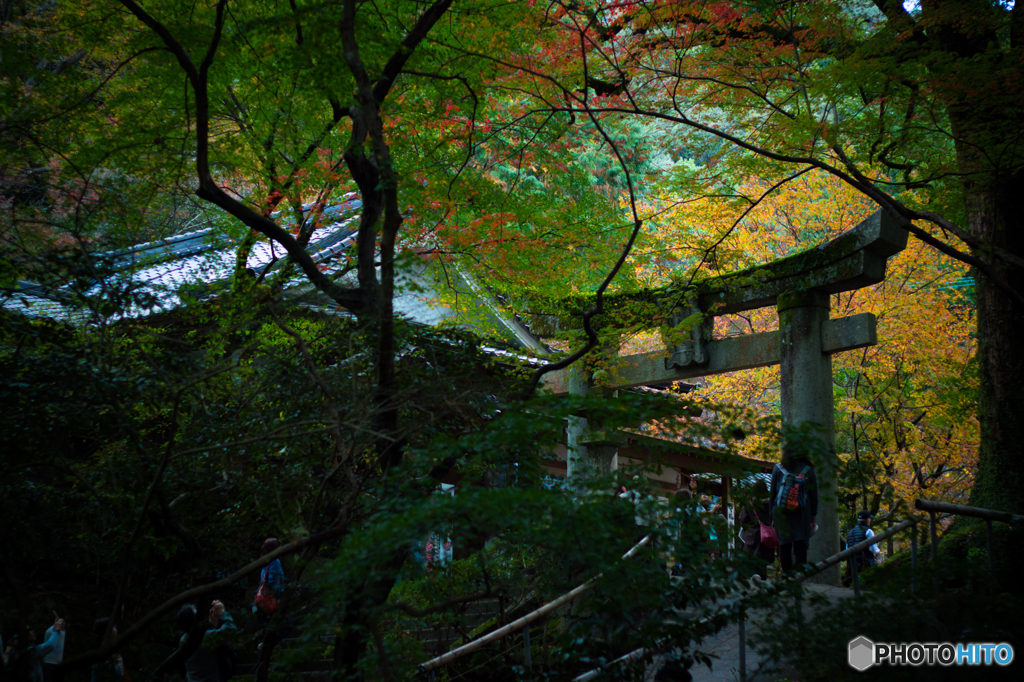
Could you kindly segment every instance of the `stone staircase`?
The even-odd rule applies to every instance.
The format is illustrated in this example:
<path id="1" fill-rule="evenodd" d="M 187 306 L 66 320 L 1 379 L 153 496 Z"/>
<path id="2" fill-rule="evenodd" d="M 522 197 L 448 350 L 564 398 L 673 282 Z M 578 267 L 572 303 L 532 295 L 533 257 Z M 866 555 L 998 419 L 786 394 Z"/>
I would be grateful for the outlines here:
<path id="1" fill-rule="evenodd" d="M 294 675 L 299 675 L 310 680 L 328 679 L 334 663 L 332 658 L 327 657 L 327 649 L 334 644 L 335 638 L 332 634 L 319 637 L 320 651 L 319 656 L 305 657 L 301 660 L 295 660 L 298 648 L 306 644 L 309 649 L 309 643 L 297 637 L 283 639 L 275 646 L 271 662 L 271 674 L 285 672 Z M 239 658 L 233 678 L 251 677 L 255 674 L 258 651 L 254 648 L 238 649 Z"/>
<path id="2" fill-rule="evenodd" d="M 455 618 L 435 626 L 416 629 L 408 632 L 409 636 L 419 639 L 423 643 L 424 651 L 429 657 L 439 655 L 475 635 L 477 630 L 484 628 L 495 622 L 500 612 L 499 602 L 496 598 L 467 604 L 463 611 Z"/>
<path id="3" fill-rule="evenodd" d="M 486 629 L 495 623 L 500 611 L 499 600 L 491 599 L 467 604 L 457 616 L 433 627 L 424 627 L 408 631 L 407 636 L 420 640 L 423 644 L 424 652 L 429 656 L 440 655 L 467 638 L 473 636 L 477 630 Z M 329 679 L 334 663 L 333 659 L 329 653 L 335 641 L 335 635 L 324 635 L 319 638 L 319 647 L 315 647 L 307 640 L 296 637 L 283 639 L 275 646 L 271 663 L 271 674 L 301 675 L 303 679 L 312 682 Z M 235 669 L 234 678 L 252 677 L 255 673 L 257 656 L 255 647 L 245 648 L 238 647 L 239 659 Z M 306 655 L 296 660 L 299 655 L 297 650 L 304 646 L 307 651 Z M 319 648 L 319 655 L 310 656 L 310 652 Z"/>

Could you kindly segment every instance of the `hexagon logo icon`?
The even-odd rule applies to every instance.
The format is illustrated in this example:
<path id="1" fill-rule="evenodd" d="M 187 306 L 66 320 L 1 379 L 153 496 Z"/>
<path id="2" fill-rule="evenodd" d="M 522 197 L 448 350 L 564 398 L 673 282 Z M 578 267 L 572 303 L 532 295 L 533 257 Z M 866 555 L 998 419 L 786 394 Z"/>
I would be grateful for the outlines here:
<path id="1" fill-rule="evenodd" d="M 849 642 L 848 657 L 849 665 L 855 669 L 862 672 L 872 666 L 874 662 L 874 643 L 865 637 L 859 636 Z"/>

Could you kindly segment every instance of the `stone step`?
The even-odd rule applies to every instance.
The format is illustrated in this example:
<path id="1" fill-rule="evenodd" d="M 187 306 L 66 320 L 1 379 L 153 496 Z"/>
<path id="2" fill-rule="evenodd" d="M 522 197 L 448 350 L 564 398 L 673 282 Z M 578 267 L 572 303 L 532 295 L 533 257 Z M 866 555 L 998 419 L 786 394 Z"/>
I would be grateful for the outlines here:
<path id="1" fill-rule="evenodd" d="M 271 668 L 272 672 L 300 673 L 329 672 L 333 667 L 333 660 L 329 659 L 305 661 L 287 664 L 282 668 L 280 663 L 276 661 L 272 661 Z M 235 669 L 235 676 L 252 675 L 255 671 L 256 665 L 254 661 L 250 663 L 239 663 Z"/>

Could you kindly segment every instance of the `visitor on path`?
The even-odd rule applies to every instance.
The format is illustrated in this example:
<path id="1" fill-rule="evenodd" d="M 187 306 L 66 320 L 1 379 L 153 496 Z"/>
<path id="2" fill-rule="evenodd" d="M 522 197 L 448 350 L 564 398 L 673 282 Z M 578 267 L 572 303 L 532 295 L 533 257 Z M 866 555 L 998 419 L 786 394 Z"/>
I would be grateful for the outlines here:
<path id="1" fill-rule="evenodd" d="M 266 625 L 276 608 L 278 599 L 283 595 L 285 578 L 283 569 L 280 559 L 276 559 L 261 570 L 260 584 L 254 599 L 252 609 L 261 627 Z M 265 539 L 261 547 L 260 557 L 264 556 L 280 548 L 281 544 L 277 538 L 270 537 Z"/>
<path id="2" fill-rule="evenodd" d="M 633 531 L 631 539 L 632 545 L 636 545 L 646 536 L 651 535 L 649 549 L 654 550 L 657 544 L 655 535 L 651 531 L 658 523 L 657 503 L 655 499 L 645 488 L 646 479 L 634 475 L 630 489 L 624 485 L 619 487 L 618 498 L 623 501 L 623 509 L 629 509 L 633 519 Z"/>
<path id="3" fill-rule="evenodd" d="M 214 600 L 202 628 L 199 632 L 200 641 L 197 648 L 185 661 L 184 665 L 188 682 L 225 682 L 232 674 L 235 657 L 233 649 L 227 641 L 238 629 L 231 616 L 219 600 Z M 177 628 L 184 631 L 179 642 L 182 647 L 188 646 L 190 637 L 196 636 L 195 628 L 198 609 L 193 605 L 186 605 L 179 610 L 176 621 Z"/>
<path id="4" fill-rule="evenodd" d="M 93 664 L 91 671 L 91 682 L 128 682 L 122 657 L 118 654 L 106 660 Z M 111 625 L 107 634 L 110 618 L 100 618 L 94 622 L 93 631 L 95 637 L 94 649 L 99 649 L 103 646 L 113 642 L 117 637 L 117 627 Z"/>
<path id="5" fill-rule="evenodd" d="M 9 661 L 16 648 L 13 644 L 17 642 L 16 637 L 13 639 L 9 636 L 5 644 L 4 634 L 3 621 L 0 617 L 0 682 L 5 678 L 5 672 L 7 669 Z"/>
<path id="6" fill-rule="evenodd" d="M 16 679 L 26 677 L 17 673 L 23 665 L 25 659 L 22 657 L 21 645 L 18 634 L 15 632 L 9 635 L 2 648 L 3 658 L 3 664 L 0 668 L 3 672 L 3 679 Z"/>
<path id="7" fill-rule="evenodd" d="M 25 652 L 29 662 L 31 682 L 43 682 L 43 659 L 56 647 L 65 626 L 64 620 L 58 617 L 52 627 L 47 630 L 48 635 L 41 644 L 37 644 L 35 629 L 29 629 L 27 635 L 27 644 Z"/>
<path id="8" fill-rule="evenodd" d="M 45 682 L 52 682 L 54 678 L 54 670 L 62 662 L 65 642 L 66 628 L 66 622 L 58 616 L 54 625 L 47 629 L 44 637 L 44 641 L 48 639 L 54 631 L 58 632 L 58 639 L 54 649 L 46 654 L 43 660 L 43 678 Z M 61 629 L 57 631 L 56 628 L 58 622 L 62 623 Z"/>
<path id="9" fill-rule="evenodd" d="M 722 556 L 723 546 L 719 544 L 719 538 L 725 538 L 729 535 L 728 530 L 728 524 L 720 498 L 717 498 L 706 517 L 712 549 L 709 553 L 710 559 L 716 559 Z"/>
<path id="10" fill-rule="evenodd" d="M 701 522 L 707 529 L 708 538 L 713 546 L 717 543 L 717 535 L 715 527 L 710 521 L 709 515 L 712 513 L 713 505 L 707 494 L 700 494 L 699 501 L 697 507 L 698 511 L 701 515 Z M 714 551 L 708 551 L 709 556 L 713 558 Z"/>
<path id="11" fill-rule="evenodd" d="M 779 539 L 779 556 L 782 570 L 789 573 L 794 566 L 806 565 L 810 538 L 816 529 L 816 517 L 818 505 L 817 481 L 813 465 L 804 456 L 799 454 L 789 445 L 783 448 L 782 461 L 774 466 L 771 478 L 769 501 L 769 511 Z"/>
<path id="12" fill-rule="evenodd" d="M 775 562 L 775 549 L 766 547 L 761 542 L 761 525 L 772 526 L 772 518 L 769 512 L 770 504 L 768 485 L 762 480 L 758 479 L 753 485 L 749 502 L 743 507 L 738 518 L 738 522 L 741 528 L 740 535 L 745 550 L 756 562 L 756 569 L 754 574 L 762 580 L 767 580 L 768 574 L 768 567 Z"/>
<path id="13" fill-rule="evenodd" d="M 263 640 L 259 646 L 257 658 L 257 663 L 262 662 L 264 655 L 264 648 L 271 651 L 280 639 L 279 629 L 264 632 L 278 607 L 278 601 L 284 592 L 285 575 L 280 560 L 276 559 L 262 570 L 260 585 L 254 598 L 252 609 L 261 631 L 257 636 L 263 635 Z M 278 549 L 282 545 L 277 538 L 269 537 L 262 543 L 260 557 L 264 556 Z"/>
<path id="14" fill-rule="evenodd" d="M 874 514 L 867 510 L 861 510 L 857 515 L 857 524 L 847 532 L 847 547 L 851 547 L 873 537 L 875 532 L 870 528 Z M 858 571 L 862 570 L 867 567 L 876 565 L 880 556 L 880 550 L 876 544 L 871 544 L 868 549 L 856 554 L 855 559 Z"/>
<path id="15" fill-rule="evenodd" d="M 672 556 L 670 570 L 671 575 L 677 577 L 685 575 L 691 568 L 702 560 L 703 538 L 703 532 L 700 518 L 696 511 L 696 505 L 690 490 L 683 488 L 675 493 L 674 503 L 675 507 L 669 518 L 669 532 L 672 538 Z"/>

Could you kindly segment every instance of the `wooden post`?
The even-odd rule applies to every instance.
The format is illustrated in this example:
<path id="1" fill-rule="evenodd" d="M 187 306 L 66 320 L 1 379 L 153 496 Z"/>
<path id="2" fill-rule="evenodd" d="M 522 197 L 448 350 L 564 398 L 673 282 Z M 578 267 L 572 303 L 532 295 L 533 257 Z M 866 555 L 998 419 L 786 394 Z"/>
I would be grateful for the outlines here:
<path id="1" fill-rule="evenodd" d="M 524 661 L 526 670 L 528 671 L 532 670 L 531 650 L 530 639 L 530 626 L 528 625 L 523 629 L 524 649 Z"/>
<path id="2" fill-rule="evenodd" d="M 995 591 L 995 581 L 996 583 L 994 561 L 993 544 L 992 523 L 992 519 L 986 519 L 987 548 L 990 579 L 990 589 L 993 595 Z"/>
<path id="3" fill-rule="evenodd" d="M 855 597 L 860 597 L 861 594 L 859 582 L 859 573 L 857 567 L 856 556 L 851 556 L 849 559 L 852 581 Z"/>
<path id="4" fill-rule="evenodd" d="M 933 580 L 933 586 L 938 590 L 939 582 L 938 570 L 937 529 L 937 521 L 935 511 L 929 511 L 930 521 L 930 534 Z"/>
<path id="5" fill-rule="evenodd" d="M 739 621 L 739 676 L 740 682 L 746 682 L 746 675 L 745 628 L 745 623 L 746 619 L 744 615 Z"/>
<path id="6" fill-rule="evenodd" d="M 917 574 L 917 553 L 918 549 L 917 530 L 916 523 L 911 530 L 911 567 L 912 571 L 911 582 L 911 588 L 912 596 L 916 596 Z"/>

